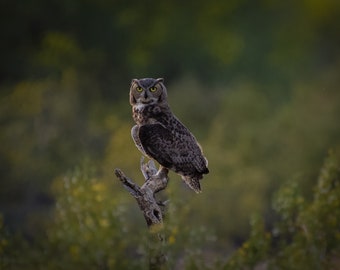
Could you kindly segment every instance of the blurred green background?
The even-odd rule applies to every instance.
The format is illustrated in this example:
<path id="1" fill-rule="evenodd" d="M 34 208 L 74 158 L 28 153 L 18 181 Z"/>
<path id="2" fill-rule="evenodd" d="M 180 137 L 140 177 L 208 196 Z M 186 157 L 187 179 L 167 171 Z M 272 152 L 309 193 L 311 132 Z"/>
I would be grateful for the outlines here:
<path id="1" fill-rule="evenodd" d="M 200 142 L 209 161 L 210 174 L 202 181 L 203 194 L 196 195 L 185 187 L 178 176 L 173 174 L 166 194 L 171 200 L 167 217 L 170 252 L 177 269 L 194 267 L 182 257 L 208 262 L 218 261 L 221 268 L 232 252 L 248 239 L 252 226 L 251 217 L 258 214 L 269 232 L 280 218 L 273 208 L 273 196 L 283 187 L 293 182 L 306 203 L 313 201 L 320 171 L 329 150 L 339 156 L 340 149 L 340 1 L 334 0 L 268 1 L 235 0 L 229 1 L 178 1 L 38 0 L 0 0 L 0 7 L 0 91 L 0 205 L 2 236 L 0 243 L 1 262 L 12 269 L 33 265 L 33 269 L 74 269 L 81 266 L 90 269 L 143 268 L 145 224 L 136 204 L 114 176 L 113 171 L 117 166 L 141 185 L 143 180 L 139 168 L 140 154 L 130 138 L 130 130 L 133 124 L 128 99 L 131 78 L 164 77 L 168 90 L 169 100 L 172 110 L 193 132 Z M 331 238 L 339 237 L 339 231 L 335 230 Z M 338 204 L 340 194 L 335 193 Z M 28 256 L 19 255 L 24 250 Z"/>

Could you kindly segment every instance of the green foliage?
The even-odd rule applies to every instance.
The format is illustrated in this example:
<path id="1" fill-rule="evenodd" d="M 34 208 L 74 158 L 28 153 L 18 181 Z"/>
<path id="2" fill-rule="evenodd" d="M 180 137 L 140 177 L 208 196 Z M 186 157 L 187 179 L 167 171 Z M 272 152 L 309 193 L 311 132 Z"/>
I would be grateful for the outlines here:
<path id="1" fill-rule="evenodd" d="M 259 216 L 253 216 L 251 223 L 251 233 L 249 239 L 238 249 L 236 253 L 231 256 L 228 260 L 226 265 L 222 269 L 253 269 L 264 261 L 267 260 L 270 253 L 272 236 L 267 231 L 266 233 L 263 222 Z"/>
<path id="2" fill-rule="evenodd" d="M 113 191 L 108 184 L 97 177 L 89 164 L 85 164 L 62 179 L 56 179 L 54 187 L 57 193 L 56 209 L 50 225 L 42 237 L 28 244 L 23 238 L 19 238 L 16 246 L 6 245 L 16 239 L 2 239 L 5 251 L 8 250 L 3 259 L 7 264 L 5 269 L 74 269 L 80 267 L 84 269 L 126 269 L 127 264 L 131 266 L 126 256 L 129 242 L 125 240 L 129 229 L 123 218 L 124 209 L 117 198 L 112 197 Z M 19 260 L 15 260 L 16 254 L 21 254 Z"/>
<path id="3" fill-rule="evenodd" d="M 59 260 L 53 263 L 55 263 L 64 269 L 72 269 L 80 267 L 98 268 L 123 268 L 128 264 L 125 256 L 128 242 L 124 241 L 129 229 L 123 218 L 124 210 L 123 206 L 118 204 L 119 200 L 115 197 L 113 189 L 101 179 L 95 176 L 91 171 L 91 166 L 85 163 L 84 168 L 79 168 L 61 181 L 56 181 L 56 184 L 63 185 L 60 189 L 56 206 L 53 224 L 49 228 L 47 233 L 49 244 L 52 248 L 52 252 L 58 254 Z"/>
<path id="4" fill-rule="evenodd" d="M 260 220 L 255 220 L 252 225 L 251 236 L 235 254 L 228 261 L 224 269 L 251 269 L 258 265 L 270 269 L 334 269 L 338 267 L 335 264 L 340 252 L 340 173 L 340 161 L 332 152 L 326 160 L 319 177 L 317 185 L 314 192 L 314 199 L 310 202 L 305 201 L 298 190 L 296 183 L 291 183 L 282 187 L 276 195 L 274 202 L 274 208 L 279 216 L 279 220 L 273 228 L 271 233 L 265 231 L 264 227 Z"/>
<path id="5" fill-rule="evenodd" d="M 165 251 L 168 256 L 170 269 L 210 269 L 210 266 L 215 264 L 219 259 L 208 253 L 212 247 L 216 242 L 216 237 L 213 231 L 203 224 L 194 226 L 187 220 L 191 215 L 191 206 L 188 201 L 179 197 L 178 194 L 181 194 L 181 189 L 170 187 L 167 193 L 170 202 L 165 215 L 164 233 L 166 237 L 165 247 Z"/>
<path id="6" fill-rule="evenodd" d="M 6 251 L 9 244 L 9 237 L 7 234 L 7 233 L 4 228 L 3 219 L 2 214 L 0 217 L 0 263 L 1 269 L 6 267 L 6 265 L 7 263 L 5 258 L 7 257 L 6 255 Z"/>

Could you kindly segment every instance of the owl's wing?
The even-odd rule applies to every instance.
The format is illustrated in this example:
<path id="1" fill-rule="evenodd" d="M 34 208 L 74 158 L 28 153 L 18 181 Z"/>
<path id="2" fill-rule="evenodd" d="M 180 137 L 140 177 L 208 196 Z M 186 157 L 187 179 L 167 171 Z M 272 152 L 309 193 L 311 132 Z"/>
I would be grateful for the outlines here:
<path id="1" fill-rule="evenodd" d="M 145 152 L 149 156 L 155 159 L 164 167 L 175 170 L 176 172 L 180 172 L 188 174 L 197 173 L 206 173 L 207 170 L 206 165 L 206 161 L 196 141 L 189 131 L 183 126 L 184 129 L 179 132 L 172 131 L 159 124 L 142 125 L 139 129 L 139 138 Z"/>
<path id="2" fill-rule="evenodd" d="M 170 131 L 161 125 L 159 124 L 152 124 L 150 125 L 144 125 L 139 128 L 139 139 L 144 150 L 147 155 L 153 158 L 159 162 L 162 165 L 167 168 L 172 167 L 173 163 L 171 156 L 169 152 L 169 146 L 170 148 L 173 140 L 173 137 Z"/>

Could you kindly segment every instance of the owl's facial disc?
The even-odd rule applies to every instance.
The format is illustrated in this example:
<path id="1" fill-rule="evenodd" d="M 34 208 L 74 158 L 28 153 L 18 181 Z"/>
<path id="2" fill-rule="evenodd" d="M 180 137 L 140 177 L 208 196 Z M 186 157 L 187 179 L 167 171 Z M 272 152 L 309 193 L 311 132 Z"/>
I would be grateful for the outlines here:
<path id="1" fill-rule="evenodd" d="M 151 93 L 149 89 L 146 90 L 144 88 L 143 91 L 142 91 L 137 99 L 137 103 L 146 104 L 144 105 L 155 104 L 157 102 L 158 98 L 152 95 L 152 91 Z"/>
<path id="2" fill-rule="evenodd" d="M 133 79 L 130 94 L 130 103 L 133 105 L 139 105 L 143 106 L 147 105 L 158 104 L 163 101 L 166 97 L 166 92 L 164 95 L 164 88 L 162 83 L 163 79 L 162 79 L 143 78 L 145 79 Z M 164 97 L 165 94 L 165 98 Z"/>

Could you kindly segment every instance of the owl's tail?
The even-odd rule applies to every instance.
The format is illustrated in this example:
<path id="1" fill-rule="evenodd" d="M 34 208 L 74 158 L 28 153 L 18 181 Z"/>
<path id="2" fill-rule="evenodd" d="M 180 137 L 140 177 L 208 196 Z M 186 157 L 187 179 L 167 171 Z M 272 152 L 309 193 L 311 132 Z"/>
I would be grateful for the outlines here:
<path id="1" fill-rule="evenodd" d="M 182 176 L 182 180 L 193 190 L 197 193 L 201 193 L 201 188 L 199 180 L 202 179 L 202 175 L 201 177 L 194 177 L 186 176 Z"/>

